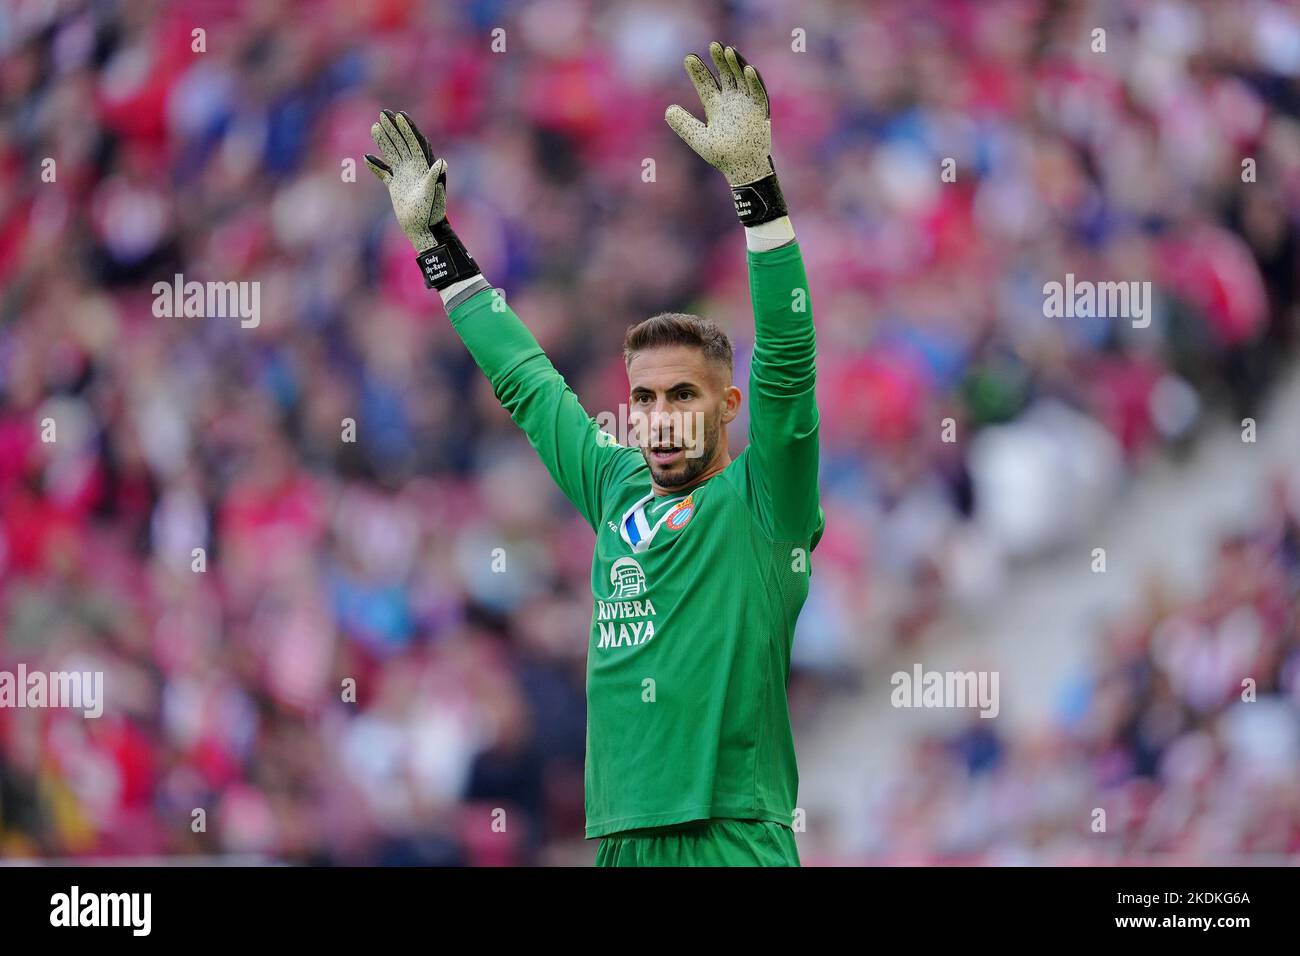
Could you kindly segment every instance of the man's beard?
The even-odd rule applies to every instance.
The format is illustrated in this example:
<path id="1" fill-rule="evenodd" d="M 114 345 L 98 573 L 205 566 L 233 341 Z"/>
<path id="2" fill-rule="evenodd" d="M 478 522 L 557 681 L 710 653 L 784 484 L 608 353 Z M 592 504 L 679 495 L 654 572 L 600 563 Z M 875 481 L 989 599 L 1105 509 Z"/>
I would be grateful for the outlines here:
<path id="1" fill-rule="evenodd" d="M 688 485 L 707 469 L 714 459 L 718 445 L 721 426 L 719 418 L 710 417 L 705 421 L 703 441 L 703 454 L 694 457 L 686 455 L 680 468 L 669 471 L 660 470 L 650 459 L 648 448 L 642 447 L 641 451 L 656 483 L 662 488 L 678 488 Z"/>

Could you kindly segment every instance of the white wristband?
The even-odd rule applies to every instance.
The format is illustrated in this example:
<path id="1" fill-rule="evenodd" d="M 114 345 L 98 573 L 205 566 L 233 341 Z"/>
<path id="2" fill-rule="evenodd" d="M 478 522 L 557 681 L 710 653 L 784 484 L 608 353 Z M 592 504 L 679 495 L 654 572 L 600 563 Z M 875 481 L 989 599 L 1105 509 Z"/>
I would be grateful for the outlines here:
<path id="1" fill-rule="evenodd" d="M 753 251 L 764 251 L 780 247 L 794 240 L 795 235 L 789 215 L 758 225 L 745 227 L 747 248 Z"/>
<path id="2" fill-rule="evenodd" d="M 452 307 L 452 302 L 461 294 L 476 284 L 489 285 L 480 273 L 454 283 L 439 291 L 443 304 L 449 311 Z"/>

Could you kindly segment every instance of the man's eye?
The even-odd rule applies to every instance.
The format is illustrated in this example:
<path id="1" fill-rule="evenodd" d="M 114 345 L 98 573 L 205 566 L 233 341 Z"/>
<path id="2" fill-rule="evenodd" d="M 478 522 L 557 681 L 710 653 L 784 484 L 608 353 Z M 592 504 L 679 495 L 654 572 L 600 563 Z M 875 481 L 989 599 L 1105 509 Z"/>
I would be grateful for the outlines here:
<path id="1" fill-rule="evenodd" d="M 689 391 L 682 391 L 677 394 L 678 400 L 683 401 L 688 401 L 693 397 L 693 393 Z"/>

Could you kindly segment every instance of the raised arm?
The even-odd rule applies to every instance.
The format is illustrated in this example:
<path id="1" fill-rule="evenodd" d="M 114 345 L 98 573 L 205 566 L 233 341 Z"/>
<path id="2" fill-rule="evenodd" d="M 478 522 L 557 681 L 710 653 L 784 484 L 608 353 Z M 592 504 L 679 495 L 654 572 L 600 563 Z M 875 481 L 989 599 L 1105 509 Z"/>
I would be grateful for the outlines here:
<path id="1" fill-rule="evenodd" d="M 749 449 L 744 461 L 747 492 L 769 534 L 780 540 L 817 542 L 824 527 L 818 492 L 818 413 L 815 397 L 815 339 L 807 277 L 771 157 L 770 102 L 761 76 L 734 48 L 711 43 L 710 54 L 718 73 L 717 78 L 694 53 L 686 57 L 684 66 L 701 99 L 708 123 L 703 123 L 676 104 L 666 111 L 665 120 L 694 151 L 725 175 L 731 187 L 737 215 L 745 227 L 752 302 L 755 320 L 755 346 L 751 365 Z"/>
<path id="2" fill-rule="evenodd" d="M 622 470 L 634 468 L 641 460 L 637 451 L 610 443 L 523 323 L 484 277 L 446 219 L 446 160 L 434 158 L 428 143 L 406 114 L 384 111 L 371 133 L 384 158 L 366 155 L 367 165 L 388 188 L 398 220 L 414 248 L 427 287 L 439 290 L 453 325 L 513 420 L 522 428 L 558 486 L 594 529 L 601 519 L 603 490 Z"/>
<path id="3" fill-rule="evenodd" d="M 610 483 L 639 466 L 643 460 L 635 449 L 615 445 L 587 412 L 526 327 L 494 289 L 484 289 L 448 311 L 453 325 L 491 385 L 498 400 L 526 435 L 555 482 L 593 528 L 597 530 L 603 513 L 603 493 Z"/>
<path id="4" fill-rule="evenodd" d="M 796 241 L 767 251 L 748 251 L 751 294 L 755 323 L 755 341 L 750 374 L 750 407 L 748 471 L 756 502 L 765 509 L 772 535 L 779 540 L 819 539 L 824 520 L 819 507 L 818 476 L 819 454 L 818 438 L 819 420 L 815 391 L 816 344 L 804 264 Z"/>

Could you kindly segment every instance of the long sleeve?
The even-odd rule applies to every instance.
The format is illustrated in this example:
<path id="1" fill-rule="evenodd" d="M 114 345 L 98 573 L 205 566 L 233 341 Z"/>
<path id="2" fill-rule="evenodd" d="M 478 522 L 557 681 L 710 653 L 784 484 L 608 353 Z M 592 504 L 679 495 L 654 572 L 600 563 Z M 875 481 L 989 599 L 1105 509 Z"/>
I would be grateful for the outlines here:
<path id="1" fill-rule="evenodd" d="M 603 493 L 611 481 L 635 468 L 642 460 L 636 450 L 613 444 L 587 412 L 521 320 L 494 290 L 482 289 L 457 304 L 448 312 L 453 326 L 490 383 L 498 400 L 524 432 L 558 486 L 595 530 L 601 518 Z"/>
<path id="2" fill-rule="evenodd" d="M 816 342 L 806 273 L 797 241 L 792 241 L 776 249 L 747 252 L 755 327 L 755 340 L 750 379 L 750 419 L 747 476 L 756 509 L 773 539 L 799 541 L 811 538 L 814 546 L 825 525 L 819 502 L 818 479 L 819 450 L 818 445 L 819 416 L 816 401 Z"/>

